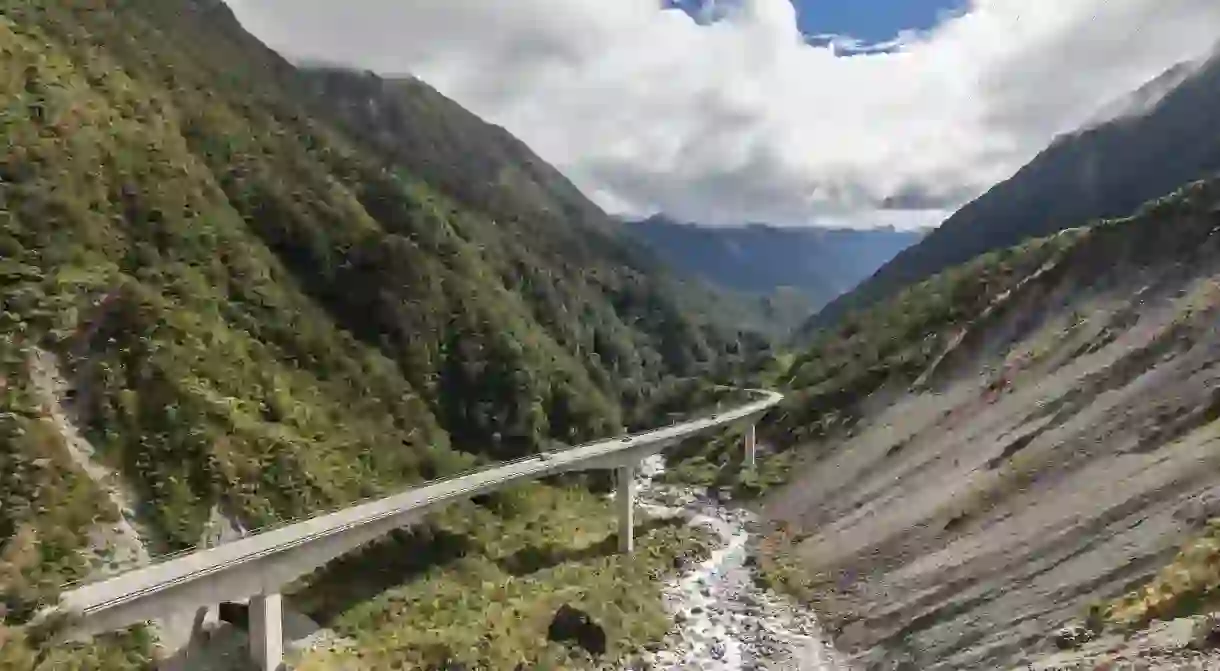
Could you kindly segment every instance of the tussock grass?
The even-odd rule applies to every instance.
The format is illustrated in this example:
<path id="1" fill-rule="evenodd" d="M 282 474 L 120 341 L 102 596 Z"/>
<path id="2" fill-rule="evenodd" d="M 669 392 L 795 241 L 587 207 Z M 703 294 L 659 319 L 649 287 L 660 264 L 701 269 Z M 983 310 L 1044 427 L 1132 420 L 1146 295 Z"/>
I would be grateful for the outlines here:
<path id="1" fill-rule="evenodd" d="M 1197 614 L 1207 606 L 1220 601 L 1220 519 L 1213 519 L 1208 522 L 1202 535 L 1186 544 L 1170 563 L 1159 572 L 1146 584 L 1111 602 L 1098 606 L 1103 622 L 1125 628 L 1138 628 L 1154 620 L 1165 620 Z"/>

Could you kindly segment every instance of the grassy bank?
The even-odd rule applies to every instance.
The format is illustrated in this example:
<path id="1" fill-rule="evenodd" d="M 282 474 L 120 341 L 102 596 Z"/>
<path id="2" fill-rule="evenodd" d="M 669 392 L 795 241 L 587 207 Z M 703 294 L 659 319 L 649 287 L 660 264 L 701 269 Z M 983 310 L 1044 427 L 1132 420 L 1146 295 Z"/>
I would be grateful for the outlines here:
<path id="1" fill-rule="evenodd" d="M 358 556 L 339 561 L 297 594 L 294 601 L 325 624 L 357 642 L 354 650 L 319 650 L 302 660 L 302 671 L 333 669 L 443 668 L 447 664 L 466 664 L 467 668 L 498 669 L 596 668 L 601 663 L 633 659 L 647 644 L 660 641 L 673 624 L 659 604 L 663 577 L 674 571 L 675 556 L 706 556 L 714 539 L 677 522 L 649 521 L 636 528 L 636 552 L 630 556 L 618 555 L 615 517 L 605 498 L 585 490 L 538 485 L 523 487 L 477 504 L 456 506 L 438 516 L 426 530 L 393 536 Z M 547 629 L 557 609 L 565 603 L 584 611 L 607 632 L 608 651 L 596 661 L 582 650 L 547 641 Z"/>

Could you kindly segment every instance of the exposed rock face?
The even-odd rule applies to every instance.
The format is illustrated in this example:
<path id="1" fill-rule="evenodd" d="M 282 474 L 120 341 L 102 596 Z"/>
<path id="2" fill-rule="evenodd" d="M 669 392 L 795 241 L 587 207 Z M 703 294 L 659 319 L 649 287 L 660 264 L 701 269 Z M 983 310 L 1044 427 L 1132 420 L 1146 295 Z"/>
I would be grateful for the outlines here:
<path id="1" fill-rule="evenodd" d="M 1220 669 L 1220 652 L 1212 641 L 1212 627 L 1216 619 L 1216 615 L 1202 615 L 1154 623 L 1142 631 L 1103 633 L 1075 649 L 1055 651 L 1043 656 L 1023 660 L 1019 665 L 1007 667 L 1007 671 L 1058 671 L 1068 669 L 1111 669 L 1116 670 L 1137 669 L 1145 671 L 1180 671 L 1186 669 Z"/>
<path id="2" fill-rule="evenodd" d="M 557 642 L 574 642 L 589 653 L 595 655 L 601 655 L 605 653 L 607 645 L 606 640 L 606 634 L 603 628 L 592 620 L 588 614 L 565 603 L 556 613 L 548 629 L 548 639 Z"/>
<path id="3" fill-rule="evenodd" d="M 1043 261 L 962 321 L 939 320 L 941 350 L 901 373 L 911 357 L 866 374 L 883 385 L 844 386 L 859 378 L 798 363 L 793 396 L 849 389 L 843 406 L 859 416 L 853 433 L 800 447 L 810 461 L 785 489 L 770 496 L 764 511 L 789 557 L 800 558 L 808 572 L 824 577 L 815 596 L 822 622 L 857 659 L 895 661 L 910 653 L 925 671 L 1005 668 L 1031 656 L 1082 652 L 1092 646 L 1074 636 L 1054 637 L 1056 629 L 1086 616 L 1091 606 L 1117 598 L 1167 565 L 1220 509 L 1214 503 L 1220 484 L 1215 470 L 1220 370 L 1220 267 L 1215 262 L 1220 246 L 1220 181 L 1193 184 L 1129 218 L 1085 229 L 1060 260 Z M 809 352 L 808 361 L 819 361 L 846 342 L 880 342 L 897 331 L 880 328 Z M 927 342 L 928 328 L 911 328 L 909 342 L 884 345 L 906 353 Z M 861 324 L 907 313 L 901 301 L 884 306 Z M 926 305 L 928 285 L 910 295 L 909 305 Z M 786 407 L 794 418 L 813 403 L 803 399 Z M 1149 600 L 1160 608 L 1189 590 Z M 905 389 L 894 378 L 924 380 Z M 798 431 L 813 424 L 793 422 L 784 429 Z M 1072 239 L 1068 233 L 1044 244 Z"/>

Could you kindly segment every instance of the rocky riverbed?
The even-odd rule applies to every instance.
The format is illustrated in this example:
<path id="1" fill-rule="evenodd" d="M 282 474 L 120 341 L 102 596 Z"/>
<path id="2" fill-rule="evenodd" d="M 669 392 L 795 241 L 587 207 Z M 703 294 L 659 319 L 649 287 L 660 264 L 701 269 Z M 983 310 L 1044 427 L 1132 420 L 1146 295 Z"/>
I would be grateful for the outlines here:
<path id="1" fill-rule="evenodd" d="M 747 553 L 753 516 L 749 511 L 726 507 L 690 489 L 662 484 L 654 480 L 665 468 L 660 456 L 648 459 L 640 470 L 638 487 L 641 509 L 654 517 L 684 516 L 691 525 L 706 527 L 720 538 L 721 546 L 704 562 L 683 567 L 680 577 L 664 586 L 665 605 L 677 623 L 662 646 L 645 661 L 649 669 L 761 670 L 844 671 L 848 668 L 822 633 L 812 612 L 756 586 Z"/>

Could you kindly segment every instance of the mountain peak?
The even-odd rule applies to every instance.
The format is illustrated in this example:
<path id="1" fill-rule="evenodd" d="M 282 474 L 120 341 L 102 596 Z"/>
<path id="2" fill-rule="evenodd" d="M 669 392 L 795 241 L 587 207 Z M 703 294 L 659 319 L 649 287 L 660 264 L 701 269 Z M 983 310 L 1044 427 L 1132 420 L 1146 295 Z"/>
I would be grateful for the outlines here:
<path id="1" fill-rule="evenodd" d="M 1010 247 L 1028 238 L 1042 236 L 1100 219 L 1126 216 L 1147 201 L 1170 193 L 1182 185 L 1220 171 L 1220 137 L 1215 134 L 1215 119 L 1220 117 L 1220 53 L 1207 58 L 1175 66 L 1107 110 L 1112 119 L 1060 136 L 1013 176 L 966 205 L 917 244 L 903 251 L 857 288 L 827 305 L 812 321 L 810 328 L 829 326 L 852 311 L 867 307 L 905 287 L 988 251 Z"/>

